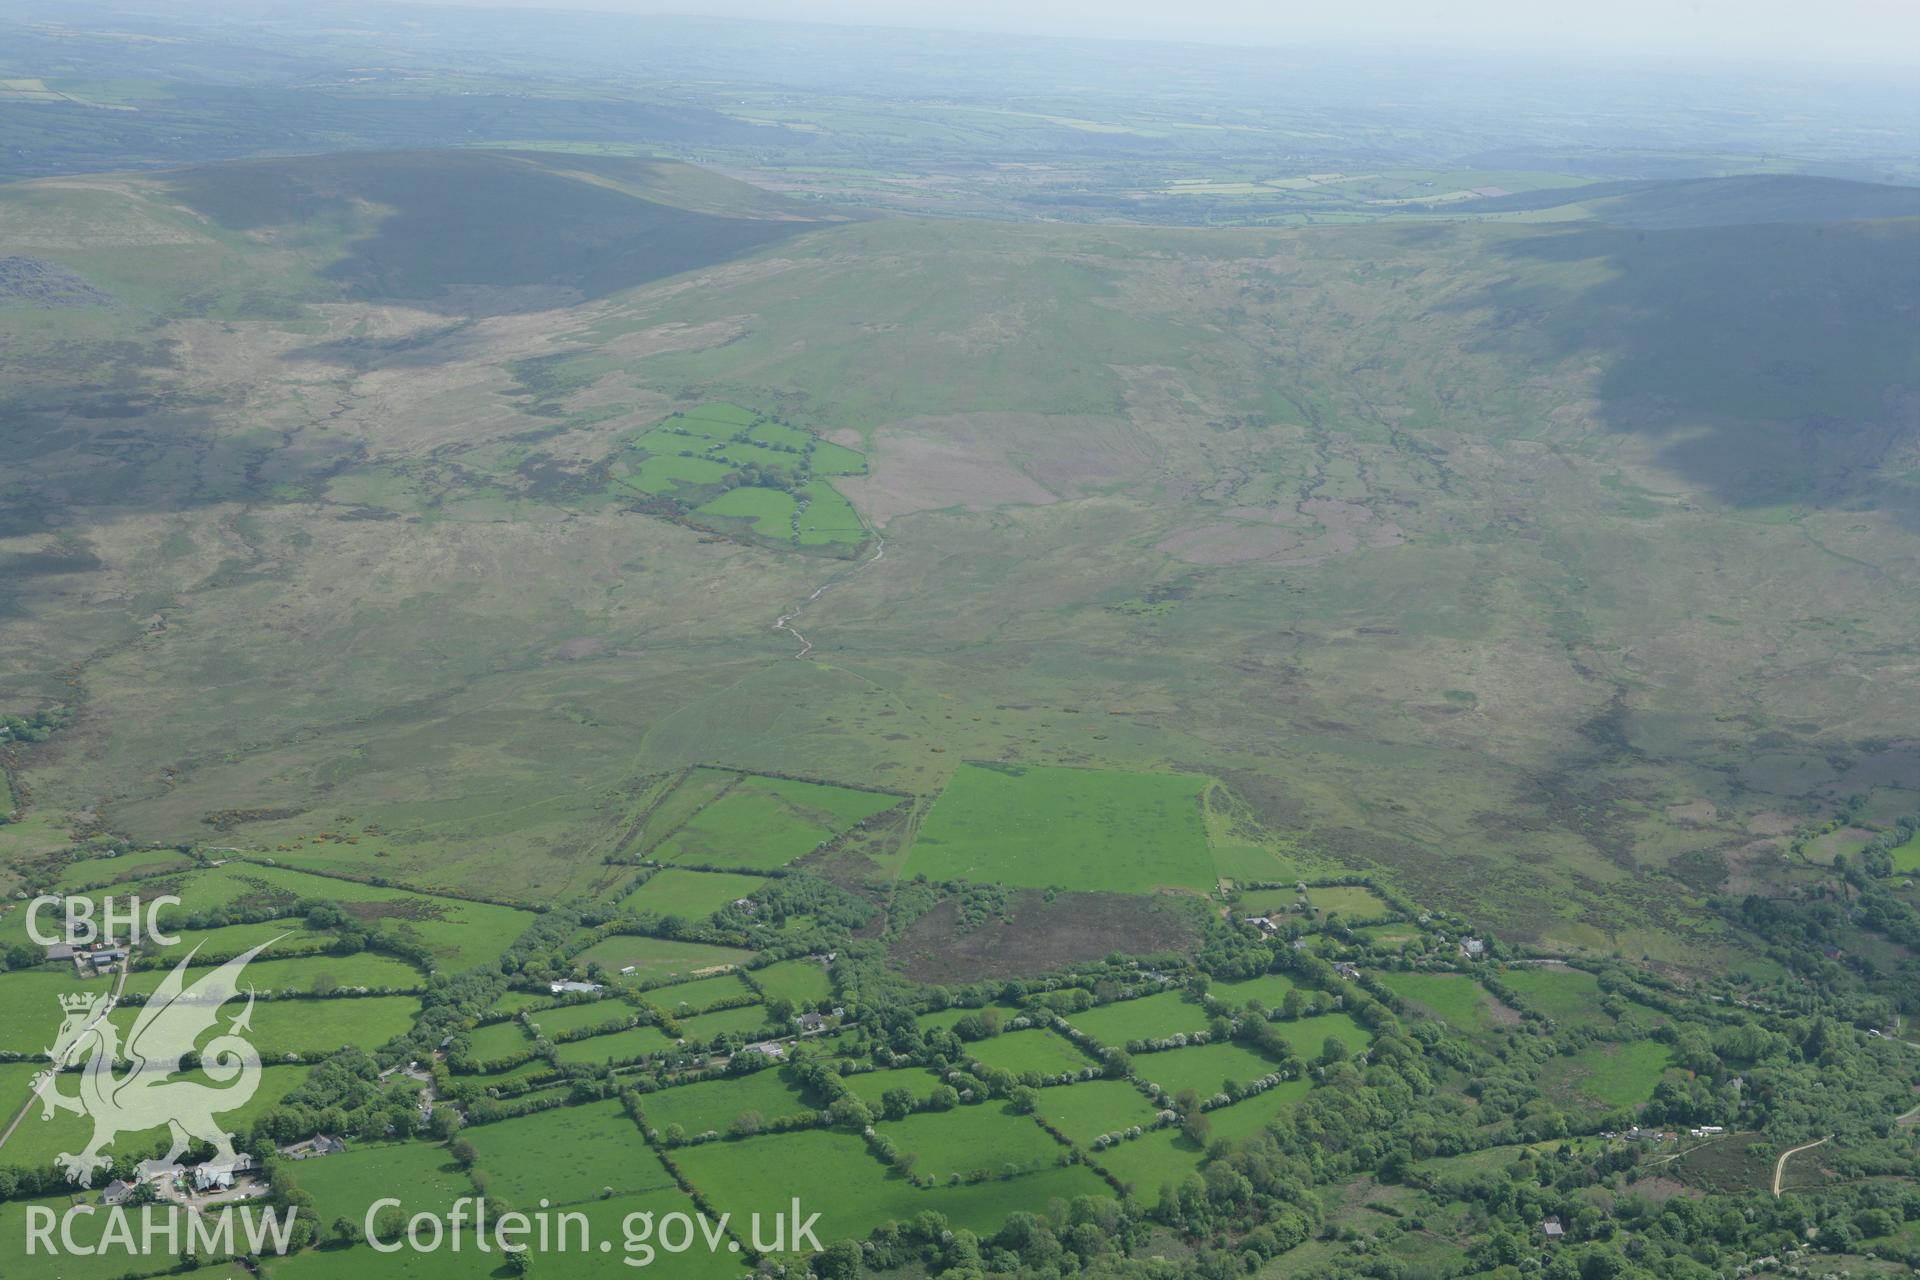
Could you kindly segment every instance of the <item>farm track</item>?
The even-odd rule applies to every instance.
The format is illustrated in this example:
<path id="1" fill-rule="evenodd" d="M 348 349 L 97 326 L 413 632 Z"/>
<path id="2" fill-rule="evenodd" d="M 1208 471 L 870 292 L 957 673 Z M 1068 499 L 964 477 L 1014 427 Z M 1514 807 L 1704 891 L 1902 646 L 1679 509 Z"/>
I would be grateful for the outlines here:
<path id="1" fill-rule="evenodd" d="M 772 629 L 786 632 L 801 644 L 801 648 L 790 657 L 797 659 L 804 658 L 814 646 L 790 623 L 809 605 L 831 588 L 876 563 L 884 556 L 885 546 L 884 538 L 876 535 L 876 549 L 873 556 L 850 569 L 830 578 L 819 586 L 791 611 L 778 617 L 772 625 Z"/>
<path id="2" fill-rule="evenodd" d="M 1777 1199 L 1782 1196 L 1782 1185 L 1787 1162 L 1794 1155 L 1821 1146 L 1831 1139 L 1831 1134 L 1818 1140 L 1788 1150 L 1782 1153 L 1776 1162 L 1774 1169 L 1771 1188 L 1773 1197 Z"/>

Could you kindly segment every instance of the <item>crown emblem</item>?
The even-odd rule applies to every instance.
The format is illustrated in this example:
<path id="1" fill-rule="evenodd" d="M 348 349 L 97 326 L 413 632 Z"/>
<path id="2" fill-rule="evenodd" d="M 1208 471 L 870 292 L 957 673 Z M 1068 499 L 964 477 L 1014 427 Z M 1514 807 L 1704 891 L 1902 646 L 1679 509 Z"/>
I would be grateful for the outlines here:
<path id="1" fill-rule="evenodd" d="M 69 1012 L 81 1012 L 89 1010 L 95 1001 L 94 995 L 83 993 L 63 993 L 58 996 L 59 1002 L 63 1009 Z"/>

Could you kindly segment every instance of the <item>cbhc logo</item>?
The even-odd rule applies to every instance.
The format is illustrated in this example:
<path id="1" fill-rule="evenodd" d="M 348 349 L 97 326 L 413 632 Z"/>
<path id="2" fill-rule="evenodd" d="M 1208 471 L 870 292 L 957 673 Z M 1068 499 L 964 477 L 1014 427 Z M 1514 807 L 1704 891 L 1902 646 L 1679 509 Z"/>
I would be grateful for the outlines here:
<path id="1" fill-rule="evenodd" d="M 121 907 L 111 895 L 97 903 L 92 898 L 43 895 L 30 901 L 26 922 L 28 935 L 35 944 L 48 947 L 63 943 L 86 946 L 101 938 L 113 939 L 118 928 L 125 927 L 131 944 L 137 945 L 145 939 L 162 946 L 175 946 L 179 938 L 164 933 L 159 922 L 159 913 L 165 906 L 182 904 L 178 896 L 164 895 L 144 902 L 138 896 L 126 899 Z M 64 904 L 65 936 L 50 936 L 43 931 L 39 920 L 46 907 Z"/>

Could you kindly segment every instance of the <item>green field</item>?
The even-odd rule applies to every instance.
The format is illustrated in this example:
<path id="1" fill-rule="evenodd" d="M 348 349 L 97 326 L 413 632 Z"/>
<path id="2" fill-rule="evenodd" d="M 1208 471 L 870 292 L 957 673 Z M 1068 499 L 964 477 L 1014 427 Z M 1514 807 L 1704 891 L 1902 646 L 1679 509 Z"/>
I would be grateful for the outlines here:
<path id="1" fill-rule="evenodd" d="M 1469 1033 L 1486 1031 L 1492 1027 L 1491 996 L 1468 976 L 1450 974 L 1389 973 L 1382 976 L 1381 981 L 1394 993 L 1453 1026 Z"/>
<path id="2" fill-rule="evenodd" d="M 981 1063 L 1020 1075 L 1035 1074 L 1050 1076 L 1083 1070 L 1093 1065 L 1092 1061 L 1071 1041 L 1049 1029 L 1035 1028 L 1009 1032 L 966 1045 L 966 1052 Z"/>
<path id="3" fill-rule="evenodd" d="M 476 1270 L 474 1257 L 477 1252 L 471 1240 L 463 1240 L 464 1248 L 458 1253 L 449 1246 L 433 1253 L 416 1252 L 406 1247 L 394 1253 L 378 1253 L 367 1245 L 306 1251 L 269 1264 L 273 1280 L 472 1280 Z M 483 1273 L 490 1280 L 506 1280 L 507 1273 L 503 1264 Z M 234 1280 L 244 1280 L 244 1272 Z"/>
<path id="4" fill-rule="evenodd" d="M 1672 1065 L 1672 1054 L 1667 1046 L 1650 1040 L 1622 1044 L 1598 1042 L 1569 1057 L 1550 1062 L 1542 1077 L 1559 1088 L 1610 1108 L 1633 1107 L 1648 1101 L 1665 1071 Z"/>
<path id="5" fill-rule="evenodd" d="M 753 989 L 735 972 L 649 989 L 642 995 L 647 1003 L 670 1016 L 680 1016 L 700 1013 L 716 1004 L 754 995 Z"/>
<path id="6" fill-rule="evenodd" d="M 917 1113 L 902 1119 L 876 1123 L 875 1131 L 889 1140 L 897 1150 L 915 1155 L 914 1173 L 944 1181 L 958 1173 L 963 1179 L 978 1171 L 997 1176 L 1033 1172 L 1057 1164 L 1066 1150 L 1024 1115 L 1018 1115 L 1001 1103 L 990 1102 L 945 1111 Z"/>
<path id="7" fill-rule="evenodd" d="M 1272 1026 L 1302 1060 L 1310 1061 L 1322 1055 L 1324 1044 L 1329 1038 L 1337 1040 L 1351 1053 L 1356 1053 L 1366 1048 L 1372 1037 L 1345 1012 L 1332 1012 L 1326 1014 L 1273 1022 Z"/>
<path id="8" fill-rule="evenodd" d="M 698 423 L 717 423 L 736 429 L 750 426 L 759 420 L 759 415 L 736 404 L 722 401 L 715 401 L 701 404 L 685 412 L 684 417 Z"/>
<path id="9" fill-rule="evenodd" d="M 599 1197 L 608 1186 L 619 1194 L 671 1185 L 672 1178 L 617 1101 L 608 1101 L 558 1108 L 463 1131 L 478 1153 L 478 1167 L 488 1175 L 490 1192 L 525 1210 L 535 1209 L 543 1198 L 555 1205 L 573 1204 Z"/>
<path id="10" fill-rule="evenodd" d="M 767 999 L 785 999 L 800 1008 L 828 999 L 832 993 L 832 980 L 825 966 L 814 960 L 800 959 L 780 962 L 750 970 L 750 979 L 764 994 Z"/>
<path id="11" fill-rule="evenodd" d="M 1266 974 L 1250 979 L 1212 982 L 1209 987 L 1209 994 L 1233 1007 L 1242 1007 L 1257 1001 L 1264 1009 L 1273 1010 L 1280 1008 L 1288 992 L 1295 989 L 1295 984 L 1283 974 Z"/>
<path id="12" fill-rule="evenodd" d="M 819 476 L 860 475 L 867 471 L 866 459 L 858 452 L 827 441 L 820 441 L 815 444 L 810 454 L 810 467 L 814 474 Z"/>
<path id="13" fill-rule="evenodd" d="M 61 1253 L 58 1275 L 61 1280 L 122 1280 L 126 1277 L 172 1273 L 181 1259 L 161 1251 L 150 1257 L 129 1256 L 127 1251 L 109 1250 L 95 1253 Z M 25 1259 L 30 1205 L 43 1206 L 62 1215 L 72 1206 L 97 1202 L 95 1194 L 0 1202 L 0 1238 L 18 1243 L 8 1246 L 10 1274 L 37 1277 L 51 1275 L 47 1258 Z M 109 1226 L 109 1219 L 95 1207 L 93 1214 L 76 1214 L 73 1218 L 75 1243 L 83 1249 L 98 1249 Z M 192 1280 L 243 1280 L 247 1274 L 242 1268 L 212 1267 L 189 1273 Z M 20 1254 L 24 1267 L 13 1265 L 13 1255 Z"/>
<path id="14" fill-rule="evenodd" d="M 472 1029 L 465 1033 L 468 1042 L 467 1057 L 478 1064 L 502 1061 L 519 1056 L 532 1048 L 533 1043 L 516 1019 Z"/>
<path id="15" fill-rule="evenodd" d="M 406 996 L 351 996 L 334 998 L 261 1001 L 252 1005 L 250 1039 L 266 1062 L 287 1054 L 323 1056 L 349 1045 L 375 1047 L 411 1028 L 421 1002 Z M 137 1011 L 128 1007 L 116 1010 L 109 1018 L 124 1036 L 132 1024 Z M 239 1015 L 245 1005 L 244 999 L 224 1006 L 220 1026 Z"/>
<path id="16" fill-rule="evenodd" d="M 440 1143 L 406 1142 L 368 1145 L 353 1143 L 346 1152 L 291 1163 L 293 1178 L 301 1190 L 312 1196 L 316 1215 L 323 1226 L 329 1226 L 341 1215 L 360 1225 L 373 1200 L 397 1196 L 401 1201 L 401 1211 L 410 1216 L 419 1212 L 442 1213 L 457 1199 L 474 1194 L 471 1180 Z"/>
<path id="17" fill-rule="evenodd" d="M 885 1093 L 898 1089 L 906 1089 L 917 1103 L 927 1099 L 940 1082 L 939 1078 L 927 1069 L 914 1067 L 902 1067 L 850 1073 L 842 1077 L 843 1083 L 850 1093 L 871 1108 L 879 1108 Z"/>
<path id="18" fill-rule="evenodd" d="M 1192 1088 L 1204 1098 L 1221 1090 L 1226 1079 L 1246 1082 L 1261 1078 L 1275 1070 L 1277 1066 L 1265 1057 L 1237 1043 L 1221 1042 L 1211 1044 L 1139 1055 L 1134 1060 L 1134 1074 L 1138 1079 L 1159 1084 L 1167 1093 L 1176 1094 Z M 1288 1024 L 1275 1024 L 1283 1028 Z"/>
<path id="19" fill-rule="evenodd" d="M 675 440 L 699 448 L 704 448 L 733 439 L 741 431 L 742 423 L 720 420 L 693 413 L 674 415 L 664 420 L 640 439 L 643 445 L 658 444 L 671 445 Z"/>
<path id="20" fill-rule="evenodd" d="M 805 467 L 806 461 L 804 456 L 766 447 L 750 442 L 737 441 L 726 444 L 715 450 L 715 455 L 737 465 L 752 465 L 765 469 L 793 472 Z"/>
<path id="21" fill-rule="evenodd" d="M 698 872 L 669 867 L 657 872 L 619 903 L 623 910 L 645 912 L 660 916 L 676 916 L 691 920 L 702 920 L 736 900 L 753 894 L 767 887 L 764 878 L 737 874 Z"/>
<path id="22" fill-rule="evenodd" d="M 552 1008 L 535 1011 L 528 1016 L 538 1033 L 550 1039 L 590 1029 L 601 1030 L 628 1025 L 640 1014 L 637 1008 L 621 999 L 605 999 L 562 1005 Z"/>
<path id="23" fill-rule="evenodd" d="M 722 1035 L 755 1035 L 767 1025 L 767 1011 L 764 1006 L 756 1004 L 743 1006 L 677 1019 L 683 1035 L 691 1044 L 705 1044 Z"/>
<path id="24" fill-rule="evenodd" d="M 834 1131 L 813 1130 L 683 1148 L 674 1154 L 681 1171 L 722 1210 L 742 1215 L 787 1205 L 795 1187 L 832 1187 L 836 1191 L 816 1230 L 823 1241 L 863 1237 L 885 1221 L 907 1221 L 928 1208 L 946 1215 L 952 1227 L 991 1232 L 1013 1209 L 1044 1210 L 1050 1199 L 1106 1194 L 1104 1185 L 1084 1167 L 1054 1168 L 1011 1179 L 921 1191 L 881 1166 L 858 1135 Z"/>
<path id="25" fill-rule="evenodd" d="M 1277 1117 L 1287 1112 L 1310 1091 L 1310 1082 L 1302 1079 L 1283 1081 L 1261 1093 L 1228 1106 L 1208 1110 L 1207 1115 L 1210 1141 L 1223 1139 L 1237 1143 L 1242 1142 L 1258 1133 Z"/>
<path id="26" fill-rule="evenodd" d="M 147 876 L 184 870 L 197 865 L 193 860 L 173 849 L 159 849 L 127 852 L 113 857 L 87 858 L 74 861 L 63 868 L 52 886 L 52 890 L 61 893 L 89 889 Z"/>
<path id="27" fill-rule="evenodd" d="M 695 487 L 717 484 L 731 473 L 725 464 L 702 457 L 685 457 L 674 454 L 662 453 L 647 457 L 634 466 L 625 483 L 650 494 L 669 494 L 683 485 Z"/>
<path id="28" fill-rule="evenodd" d="M 190 951 L 195 952 L 196 961 L 229 958 L 264 943 L 271 944 L 261 955 L 261 963 L 279 957 L 327 950 L 334 940 L 333 934 L 310 930 L 299 918 L 234 925 L 198 931 L 182 929 L 177 932 L 177 942 L 164 946 L 142 946 L 142 956 L 150 955 L 158 960 L 175 962 Z"/>
<path id="29" fill-rule="evenodd" d="M 690 819 L 656 848 L 654 856 L 664 861 L 770 869 L 787 865 L 858 822 L 897 805 L 898 797 L 778 778 L 746 777 Z"/>
<path id="30" fill-rule="evenodd" d="M 633 843 L 636 851 L 649 853 L 664 839 L 702 808 L 742 780 L 742 775 L 726 770 L 702 767 L 687 770 L 673 778 L 671 787 L 645 815 Z"/>
<path id="31" fill-rule="evenodd" d="M 1092 1161 L 1131 1189 L 1132 1195 L 1145 1202 L 1154 1203 L 1162 1186 L 1176 1185 L 1196 1171 L 1205 1153 L 1203 1149 L 1182 1135 L 1176 1127 L 1147 1132 L 1138 1138 L 1122 1142 L 1090 1155 Z"/>
<path id="32" fill-rule="evenodd" d="M 1511 968 L 1499 974 L 1499 981 L 1516 994 L 1526 1009 L 1568 1025 L 1598 1025 L 1612 1021 L 1599 1006 L 1602 993 L 1595 977 L 1586 971 L 1558 965 L 1543 965 L 1524 968 Z"/>
<path id="33" fill-rule="evenodd" d="M 1355 931 L 1358 935 L 1372 943 L 1390 947 L 1401 947 L 1418 939 L 1420 935 L 1418 930 L 1410 924 L 1390 923 L 1390 924 L 1362 926 Z"/>
<path id="34" fill-rule="evenodd" d="M 796 503 L 792 496 L 782 490 L 744 486 L 730 490 L 696 509 L 695 514 L 712 518 L 748 521 L 754 533 L 767 538 L 785 539 L 791 536 Z"/>
<path id="35" fill-rule="evenodd" d="M 796 525 L 801 545 L 819 545 L 833 543 L 858 543 L 867 536 L 867 532 L 851 504 L 833 487 L 820 480 L 803 485 L 800 492 L 807 504 L 798 517 Z"/>
<path id="36" fill-rule="evenodd" d="M 684 1085 L 644 1094 L 640 1102 L 648 1127 L 663 1133 L 671 1125 L 679 1125 L 687 1134 L 696 1136 L 711 1130 L 725 1134 L 744 1113 L 757 1113 L 761 1125 L 785 1117 L 815 1110 L 801 1091 L 784 1081 L 778 1069 L 766 1069 L 741 1078 Z"/>
<path id="37" fill-rule="evenodd" d="M 957 771 L 932 808 L 908 856 L 906 872 L 941 879 L 965 879 L 1027 886 L 1139 891 L 1165 886 L 1206 890 L 1212 886 L 1213 872 L 1198 804 L 1207 779 L 1193 775 L 1147 774 L 1041 767 L 965 764 Z"/>
<path id="38" fill-rule="evenodd" d="M 543 1007 L 553 1003 L 557 999 L 547 991 L 510 990 L 505 992 L 489 1006 L 489 1011 L 510 1014 L 537 1007 Z"/>
<path id="39" fill-rule="evenodd" d="M 762 421 L 750 429 L 747 434 L 750 440 L 804 450 L 812 446 L 815 438 L 805 431 L 773 422 Z"/>
<path id="40" fill-rule="evenodd" d="M 1363 886 L 1343 886 L 1311 886 L 1306 895 L 1314 911 L 1321 916 L 1337 914 L 1344 920 L 1355 923 L 1378 919 L 1393 914 L 1392 908 L 1373 891 Z"/>
<path id="41" fill-rule="evenodd" d="M 598 942 L 576 957 L 582 965 L 598 963 L 606 972 L 617 973 L 631 965 L 636 969 L 633 977 L 646 980 L 658 980 L 742 963 L 753 954 L 743 949 L 688 941 L 629 935 L 613 935 Z"/>
<path id="42" fill-rule="evenodd" d="M 959 1006 L 953 1006 L 917 1015 L 916 1022 L 921 1028 L 949 1030 L 961 1020 L 981 1014 L 982 1009 Z M 996 1009 L 1003 1021 L 1017 1012 L 1004 1006 L 989 1006 Z"/>
<path id="43" fill-rule="evenodd" d="M 50 1046 L 63 1021 L 59 997 L 78 992 L 108 992 L 110 985 L 105 979 L 76 980 L 69 971 L 38 969 L 0 974 L 0 1051 L 35 1057 Z"/>
<path id="44" fill-rule="evenodd" d="M 1049 1089 L 1041 1093 L 1036 1113 L 1071 1140 L 1084 1148 L 1098 1137 L 1134 1126 L 1151 1126 L 1156 1110 L 1130 1082 L 1116 1080 L 1079 1081 L 1068 1087 Z"/>
<path id="45" fill-rule="evenodd" d="M 361 988 L 402 992 L 419 990 L 427 981 L 413 966 L 391 957 L 366 952 L 345 956 L 323 954 L 304 958 L 277 960 L 265 958 L 249 963 L 243 979 L 257 992 L 306 992 Z M 172 967 L 139 970 L 129 975 L 125 990 L 131 994 L 150 994 L 172 973 Z M 209 970 L 197 967 L 188 969 L 183 980 L 189 985 Z M 277 946 L 262 954 L 269 958 L 277 952 Z"/>
<path id="46" fill-rule="evenodd" d="M 1106 1047 L 1124 1047 L 1130 1040 L 1155 1040 L 1207 1030 L 1211 1017 L 1201 1004 L 1187 1000 L 1180 992 L 1168 991 L 1138 999 L 1108 1004 L 1070 1015 L 1068 1022 Z"/>
<path id="47" fill-rule="evenodd" d="M 1920 874 L 1920 832 L 1890 852 L 1896 872 L 1903 874 Z"/>
<path id="48" fill-rule="evenodd" d="M 642 1057 L 676 1051 L 677 1045 L 658 1026 L 644 1025 L 612 1033 L 570 1041 L 556 1046 L 554 1056 L 561 1064 L 592 1064 L 624 1062 Z"/>
<path id="49" fill-rule="evenodd" d="M 166 876 L 142 884 L 143 894 L 175 893 L 184 901 L 165 918 L 176 921 L 186 913 L 224 906 L 252 910 L 292 910 L 305 901 L 330 901 L 361 923 L 426 948 L 439 966 L 450 971 L 464 970 L 494 957 L 533 921 L 533 913 L 519 909 L 371 885 L 251 862 L 230 862 L 225 865 Z M 217 932 L 218 951 L 210 939 L 206 949 L 213 955 L 234 947 L 242 937 L 264 941 L 286 930 L 246 924 Z M 300 946 L 298 925 L 288 945 Z M 189 948 L 197 939 L 182 936 L 181 945 Z M 179 948 L 166 948 L 157 954 L 177 954 Z"/>
<path id="50" fill-rule="evenodd" d="M 65 1111 L 57 1111 L 51 1120 L 43 1120 L 36 1102 L 0 1151 L 0 1166 L 47 1169 L 59 1153 L 82 1151 L 93 1127 L 88 1119 Z M 221 1122 L 237 1133 L 244 1133 L 247 1127 L 307 1080 L 310 1070 L 307 1066 L 269 1065 L 262 1070 L 259 1086 L 244 1103 L 220 1114 Z M 156 1156 L 164 1153 L 170 1142 L 164 1123 L 143 1130 L 116 1134 L 108 1149 L 112 1155 Z M 28 1080 L 15 1068 L 0 1077 L 14 1106 L 28 1097 Z M 184 1076 L 216 1091 L 228 1085 L 193 1072 Z M 77 1081 L 69 1074 L 58 1086 L 67 1095 L 78 1093 Z"/>

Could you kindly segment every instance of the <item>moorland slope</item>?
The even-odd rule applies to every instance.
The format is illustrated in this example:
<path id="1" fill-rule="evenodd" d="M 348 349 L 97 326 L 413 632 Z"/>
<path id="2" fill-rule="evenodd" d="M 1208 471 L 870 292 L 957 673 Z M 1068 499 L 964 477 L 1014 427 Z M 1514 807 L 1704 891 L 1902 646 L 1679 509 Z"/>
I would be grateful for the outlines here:
<path id="1" fill-rule="evenodd" d="M 1706 183 L 1691 226 L 1470 222 L 1226 231 L 837 220 L 679 165 L 477 151 L 300 159 L 0 186 L 0 239 L 85 284 L 71 305 L 0 304 L 8 470 L 0 492 L 0 696 L 7 710 L 73 705 L 71 724 L 9 763 L 28 818 L 1 837 L 23 852 L 81 829 L 269 847 L 345 830 L 404 881 L 539 899 L 599 884 L 653 778 L 699 762 L 862 783 L 930 799 L 965 760 L 1196 773 L 1223 780 L 1209 838 L 1232 879 L 1287 879 L 1304 867 L 1359 869 L 1543 943 L 1709 963 L 1740 947 L 1700 904 L 1766 877 L 1792 824 L 1850 793 L 1887 815 L 1912 809 L 1916 610 L 1915 221 L 1771 221 Z M 780 523 L 826 505 L 827 444 L 859 523 L 823 549 Z M 850 879 L 885 881 L 903 866 L 912 825 L 840 865 Z M 807 660 L 770 623 L 831 581 L 806 609 Z M 630 483 L 639 455 L 661 459 L 653 486 Z M 813 476 L 767 477 L 803 453 Z"/>

